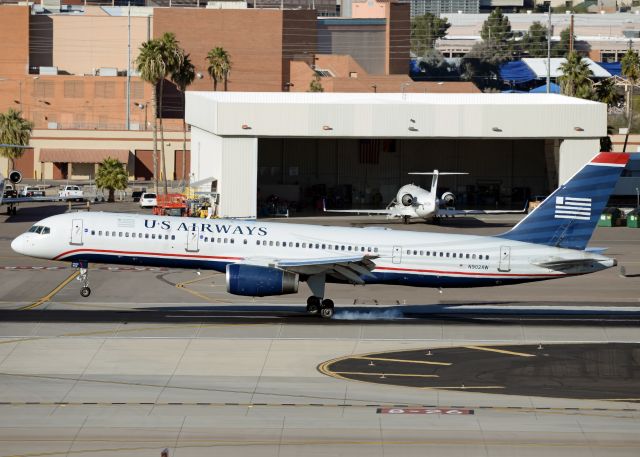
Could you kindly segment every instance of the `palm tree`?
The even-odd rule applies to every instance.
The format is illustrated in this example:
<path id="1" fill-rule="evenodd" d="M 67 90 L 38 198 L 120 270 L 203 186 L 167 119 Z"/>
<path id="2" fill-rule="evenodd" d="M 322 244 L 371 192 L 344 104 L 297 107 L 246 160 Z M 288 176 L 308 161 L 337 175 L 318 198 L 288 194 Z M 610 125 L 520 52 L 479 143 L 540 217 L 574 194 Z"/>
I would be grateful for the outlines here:
<path id="1" fill-rule="evenodd" d="M 20 111 L 9 108 L 7 113 L 0 113 L 0 144 L 14 145 L 19 146 L 28 146 L 33 127 L 33 123 L 23 118 Z M 0 155 L 9 160 L 9 171 L 13 169 L 14 165 L 14 160 L 21 157 L 24 153 L 25 148 L 17 147 L 0 147 Z"/>
<path id="2" fill-rule="evenodd" d="M 559 66 L 563 74 L 558 78 L 560 83 L 561 90 L 564 95 L 581 98 L 591 98 L 592 90 L 592 82 L 589 78 L 594 75 L 588 64 L 577 52 L 573 51 L 568 54 L 566 61 Z"/>
<path id="3" fill-rule="evenodd" d="M 145 81 L 151 84 L 152 88 L 153 142 L 153 168 L 154 190 L 158 194 L 157 157 L 157 122 L 158 102 L 157 85 L 164 77 L 166 70 L 166 65 L 163 59 L 162 50 L 162 43 L 154 39 L 146 42 L 141 45 L 139 56 L 136 60 L 136 70 L 140 73 L 140 77 Z"/>
<path id="4" fill-rule="evenodd" d="M 224 91 L 227 91 L 228 78 L 232 65 L 229 53 L 221 47 L 215 47 L 208 52 L 206 59 L 209 64 L 207 70 L 213 81 L 214 91 L 216 91 L 218 82 L 223 81 L 224 83 Z"/>
<path id="5" fill-rule="evenodd" d="M 182 94 L 183 110 L 183 143 L 182 166 L 182 180 L 186 181 L 186 131 L 185 110 L 186 106 L 185 99 L 185 93 L 186 89 L 194 80 L 196 75 L 194 66 L 190 60 L 190 56 L 188 54 L 183 57 L 182 65 L 175 69 L 171 76 L 172 80 Z"/>
<path id="6" fill-rule="evenodd" d="M 613 78 L 607 78 L 602 80 L 594 86 L 595 88 L 594 99 L 599 102 L 606 103 L 610 108 L 618 103 L 620 97 L 617 90 L 617 87 Z"/>
<path id="7" fill-rule="evenodd" d="M 160 113 L 161 161 L 164 189 L 165 194 L 168 193 L 164 140 L 162 109 L 164 80 L 177 68 L 181 65 L 185 54 L 179 46 L 174 34 L 166 32 L 161 38 L 150 40 L 142 44 L 139 55 L 136 61 L 137 68 L 142 79 L 152 84 L 153 91 L 152 95 L 153 101 L 153 114 L 154 172 L 154 185 L 156 193 L 158 185 L 157 172 L 157 114 Z M 159 82 L 159 95 L 156 89 Z"/>
<path id="8" fill-rule="evenodd" d="M 628 122 L 623 151 L 626 152 L 627 143 L 632 123 L 633 113 L 633 90 L 635 86 L 640 78 L 640 58 L 637 51 L 629 49 L 625 54 L 621 60 L 621 73 L 627 79 L 626 92 L 626 100 L 627 122 Z"/>
<path id="9" fill-rule="evenodd" d="M 127 187 L 128 177 L 125 167 L 121 162 L 114 158 L 108 157 L 100 164 L 98 170 L 95 181 L 98 188 L 103 189 L 108 189 L 109 193 L 108 201 L 112 203 L 115 199 L 115 190 L 123 190 Z"/>

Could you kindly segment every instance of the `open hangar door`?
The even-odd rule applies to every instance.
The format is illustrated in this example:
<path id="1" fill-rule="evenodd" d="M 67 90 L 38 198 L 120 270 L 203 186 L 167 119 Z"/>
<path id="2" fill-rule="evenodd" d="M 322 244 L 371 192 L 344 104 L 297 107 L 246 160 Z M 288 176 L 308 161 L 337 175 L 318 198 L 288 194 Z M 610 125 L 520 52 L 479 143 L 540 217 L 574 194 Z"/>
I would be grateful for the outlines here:
<path id="1" fill-rule="evenodd" d="M 438 194 L 449 190 L 456 195 L 456 206 L 460 208 L 509 209 L 522 208 L 526 200 L 532 196 L 548 194 L 550 188 L 548 168 L 549 144 L 543 140 L 423 139 L 329 139 L 261 138 L 258 145 L 258 217 L 289 214 L 312 215 L 322 211 L 322 199 L 326 198 L 328 208 L 383 208 L 394 199 L 397 191 L 404 184 L 413 183 L 429 189 L 431 182 L 431 176 L 409 176 L 408 172 L 429 172 L 434 170 L 464 172 L 469 175 L 441 177 L 438 186 Z"/>

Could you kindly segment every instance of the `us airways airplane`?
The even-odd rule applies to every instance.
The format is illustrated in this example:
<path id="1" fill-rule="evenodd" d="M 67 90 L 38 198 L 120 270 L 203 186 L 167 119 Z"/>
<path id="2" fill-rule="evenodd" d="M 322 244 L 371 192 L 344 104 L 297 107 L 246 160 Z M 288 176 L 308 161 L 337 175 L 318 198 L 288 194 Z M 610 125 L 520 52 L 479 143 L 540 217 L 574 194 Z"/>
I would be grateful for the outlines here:
<path id="1" fill-rule="evenodd" d="M 622 153 L 600 153 L 508 232 L 494 236 L 480 236 L 410 232 L 373 228 L 332 227 L 236 220 L 209 220 L 111 213 L 69 213 L 45 218 L 12 241 L 11 247 L 16 252 L 33 257 L 71 262 L 80 269 L 83 284 L 81 296 L 89 296 L 88 262 L 207 269 L 225 272 L 228 293 L 247 296 L 264 296 L 296 293 L 300 282 L 307 282 L 312 294 L 307 301 L 307 312 L 328 318 L 333 315 L 334 302 L 324 296 L 326 281 L 356 284 L 387 284 L 437 288 L 493 286 L 561 278 L 595 272 L 615 266 L 617 261 L 586 247 L 597 221 L 629 157 Z"/>
<path id="2" fill-rule="evenodd" d="M 409 220 L 415 218 L 422 219 L 428 222 L 433 221 L 437 222 L 443 218 L 462 216 L 486 214 L 509 214 L 526 213 L 526 208 L 520 211 L 506 210 L 458 210 L 451 207 L 455 204 L 456 196 L 451 192 L 445 192 L 438 199 L 437 194 L 438 176 L 459 175 L 465 175 L 469 173 L 449 172 L 441 172 L 437 169 L 432 172 L 413 172 L 409 175 L 432 175 L 432 182 L 430 191 L 414 184 L 408 184 L 401 187 L 398 191 L 394 200 L 384 209 L 328 209 L 323 201 L 323 212 L 329 212 L 373 215 L 374 214 L 386 215 L 388 219 L 401 218 L 406 225 Z"/>

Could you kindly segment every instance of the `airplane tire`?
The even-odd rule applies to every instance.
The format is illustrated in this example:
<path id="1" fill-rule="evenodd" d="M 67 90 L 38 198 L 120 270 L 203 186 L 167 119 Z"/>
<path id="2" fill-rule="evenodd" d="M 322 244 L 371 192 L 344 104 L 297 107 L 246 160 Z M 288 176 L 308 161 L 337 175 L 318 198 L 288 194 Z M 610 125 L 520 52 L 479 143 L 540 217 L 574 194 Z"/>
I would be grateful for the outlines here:
<path id="1" fill-rule="evenodd" d="M 12 210 L 12 214 L 15 216 L 17 213 L 17 207 L 13 207 Z"/>
<path id="2" fill-rule="evenodd" d="M 333 316 L 334 312 L 334 308 L 332 307 L 323 307 L 320 312 L 321 317 L 324 318 L 329 319 Z"/>
<path id="3" fill-rule="evenodd" d="M 313 315 L 318 314 L 320 308 L 321 302 L 320 298 L 313 296 L 312 296 L 307 299 L 307 305 L 306 309 L 307 313 Z"/>
<path id="4" fill-rule="evenodd" d="M 88 287 L 83 287 L 82 289 L 81 287 L 80 294 L 81 296 L 86 298 L 87 297 L 91 294 L 91 289 Z"/>

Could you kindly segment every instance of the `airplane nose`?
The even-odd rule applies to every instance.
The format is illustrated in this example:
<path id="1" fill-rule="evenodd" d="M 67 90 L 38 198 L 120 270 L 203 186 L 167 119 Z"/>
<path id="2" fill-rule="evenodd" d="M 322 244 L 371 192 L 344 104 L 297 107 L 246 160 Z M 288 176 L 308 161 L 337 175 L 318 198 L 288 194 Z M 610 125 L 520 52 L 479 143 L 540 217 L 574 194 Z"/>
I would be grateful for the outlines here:
<path id="1" fill-rule="evenodd" d="M 24 235 L 21 235 L 17 237 L 11 242 L 11 249 L 15 252 L 19 254 L 25 255 L 26 242 L 25 237 Z"/>

